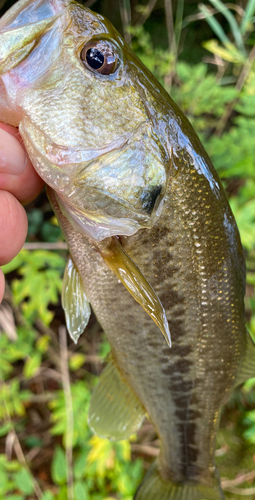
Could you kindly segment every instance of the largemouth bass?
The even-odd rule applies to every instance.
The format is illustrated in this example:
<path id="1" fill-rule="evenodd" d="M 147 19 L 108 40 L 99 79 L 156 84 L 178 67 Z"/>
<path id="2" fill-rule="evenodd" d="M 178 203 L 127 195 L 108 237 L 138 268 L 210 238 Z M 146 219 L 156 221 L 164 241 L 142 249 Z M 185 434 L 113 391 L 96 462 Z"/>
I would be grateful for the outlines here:
<path id="1" fill-rule="evenodd" d="M 91 402 L 89 421 L 93 430 L 103 437 L 115 439 L 126 438 L 138 428 L 147 412 L 154 425 L 161 443 L 160 455 L 146 475 L 135 496 L 135 500 L 218 500 L 224 498 L 214 461 L 214 449 L 220 409 L 234 386 L 254 374 L 255 348 L 244 327 L 244 259 L 237 227 L 219 178 L 193 129 L 178 107 L 105 18 L 70 0 L 19 0 L 0 21 L 0 120 L 18 127 L 33 165 L 49 187 L 49 198 L 65 235 L 71 253 L 64 279 L 63 302 L 70 334 L 76 341 L 87 323 L 90 302 L 113 348 L 111 360 L 102 374 Z"/>

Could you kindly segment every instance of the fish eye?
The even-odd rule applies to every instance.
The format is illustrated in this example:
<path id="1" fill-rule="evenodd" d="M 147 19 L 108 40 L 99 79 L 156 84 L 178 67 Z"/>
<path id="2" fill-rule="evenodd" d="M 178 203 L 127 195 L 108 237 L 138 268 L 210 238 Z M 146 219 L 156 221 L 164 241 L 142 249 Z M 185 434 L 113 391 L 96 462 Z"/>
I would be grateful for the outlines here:
<path id="1" fill-rule="evenodd" d="M 118 62 L 119 58 L 115 46 L 111 42 L 104 40 L 99 40 L 101 41 L 88 42 L 83 48 L 81 52 L 81 59 L 87 68 L 96 72 L 103 75 L 109 75 L 115 72 L 118 66 Z"/>

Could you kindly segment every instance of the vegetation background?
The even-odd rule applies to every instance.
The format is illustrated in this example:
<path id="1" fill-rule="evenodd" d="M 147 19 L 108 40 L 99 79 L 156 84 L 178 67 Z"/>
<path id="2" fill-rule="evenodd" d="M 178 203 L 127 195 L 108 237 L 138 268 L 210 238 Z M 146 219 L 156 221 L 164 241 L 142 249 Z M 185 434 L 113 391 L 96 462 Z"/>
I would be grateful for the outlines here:
<path id="1" fill-rule="evenodd" d="M 44 191 L 38 199 L 27 207 L 29 230 L 25 248 L 4 270 L 8 282 L 4 301 L 0 309 L 0 499 L 19 500 L 131 500 L 144 472 L 157 454 L 159 444 L 151 423 L 146 421 L 139 432 L 129 440 L 115 443 L 93 436 L 87 425 L 87 414 L 91 393 L 106 362 L 109 346 L 96 319 L 92 316 L 85 333 L 76 345 L 67 338 L 60 298 L 63 273 L 68 253 L 61 233 Z M 220 174 L 237 221 L 246 255 L 247 269 L 247 287 L 246 300 L 247 322 L 251 333 L 255 336 L 255 60 L 255 0 L 240 0 L 234 3 L 211 0 L 200 4 L 192 0 L 89 0 L 83 4 L 107 16 L 120 31 L 138 55 L 165 87 L 184 111 L 195 128 Z M 255 377 L 235 391 L 223 412 L 217 438 L 216 457 L 226 498 L 252 500 L 255 496 Z M 0 16 L 13 4 L 13 0 L 0 0 Z"/>

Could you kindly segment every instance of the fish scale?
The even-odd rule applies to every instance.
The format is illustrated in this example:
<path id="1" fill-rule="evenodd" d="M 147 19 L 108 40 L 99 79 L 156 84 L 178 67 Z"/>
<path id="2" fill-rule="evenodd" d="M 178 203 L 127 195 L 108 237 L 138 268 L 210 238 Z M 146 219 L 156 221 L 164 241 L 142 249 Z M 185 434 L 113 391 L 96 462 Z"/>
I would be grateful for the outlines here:
<path id="1" fill-rule="evenodd" d="M 150 247 L 148 252 L 148 231 L 144 230 L 132 237 L 122 239 L 122 244 L 152 284 L 164 307 L 169 321 L 173 346 L 171 350 L 161 342 L 154 324 L 140 309 L 131 297 L 101 261 L 99 255 L 84 237 L 81 243 L 80 236 L 74 233 L 68 221 L 61 219 L 57 205 L 52 205 L 62 225 L 72 256 L 83 279 L 86 293 L 113 349 L 118 365 L 146 409 L 158 432 L 162 445 L 160 462 L 165 479 L 180 481 L 211 481 L 214 476 L 214 444 L 219 408 L 226 399 L 229 390 L 233 387 L 236 370 L 234 359 L 234 349 L 238 362 L 240 354 L 239 337 L 242 317 L 239 313 L 240 324 L 230 328 L 229 336 L 236 345 L 230 347 L 228 337 L 222 340 L 218 319 L 220 312 L 212 313 L 213 308 L 219 309 L 217 298 L 209 297 L 212 322 L 209 329 L 204 314 L 208 307 L 202 306 L 198 299 L 198 286 L 203 287 L 202 276 L 199 284 L 197 267 L 208 267 L 212 259 L 218 269 L 222 259 L 222 245 L 220 239 L 215 248 L 217 257 L 209 252 L 197 255 L 197 248 L 192 241 L 192 228 L 183 221 L 183 232 L 180 231 L 180 220 L 185 212 L 180 210 L 174 201 L 177 196 L 179 203 L 187 203 L 185 199 L 180 200 L 176 183 L 172 183 L 160 221 L 149 233 Z M 222 356 L 225 361 L 231 360 L 231 369 L 226 375 L 221 362 Z M 231 309 L 229 300 L 224 302 L 224 311 Z M 212 295 L 211 288 L 207 283 L 206 295 Z M 231 299 L 235 299 L 237 288 L 232 287 L 233 291 Z M 228 288 L 233 277 L 226 275 Z M 206 226 L 201 225 L 203 237 Z M 121 317 L 116 313 L 121 309 Z"/>

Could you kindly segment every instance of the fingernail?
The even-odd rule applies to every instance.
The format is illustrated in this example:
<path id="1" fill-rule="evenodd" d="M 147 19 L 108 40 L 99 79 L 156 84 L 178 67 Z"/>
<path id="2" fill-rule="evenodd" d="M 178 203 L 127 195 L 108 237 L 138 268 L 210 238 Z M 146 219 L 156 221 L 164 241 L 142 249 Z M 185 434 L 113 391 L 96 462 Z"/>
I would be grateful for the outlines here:
<path id="1" fill-rule="evenodd" d="M 24 170 L 26 165 L 27 159 L 27 155 L 25 151 L 16 138 L 8 133 L 4 130 L 0 128 L 0 172 L 3 173 L 17 175 L 21 174 Z"/>

